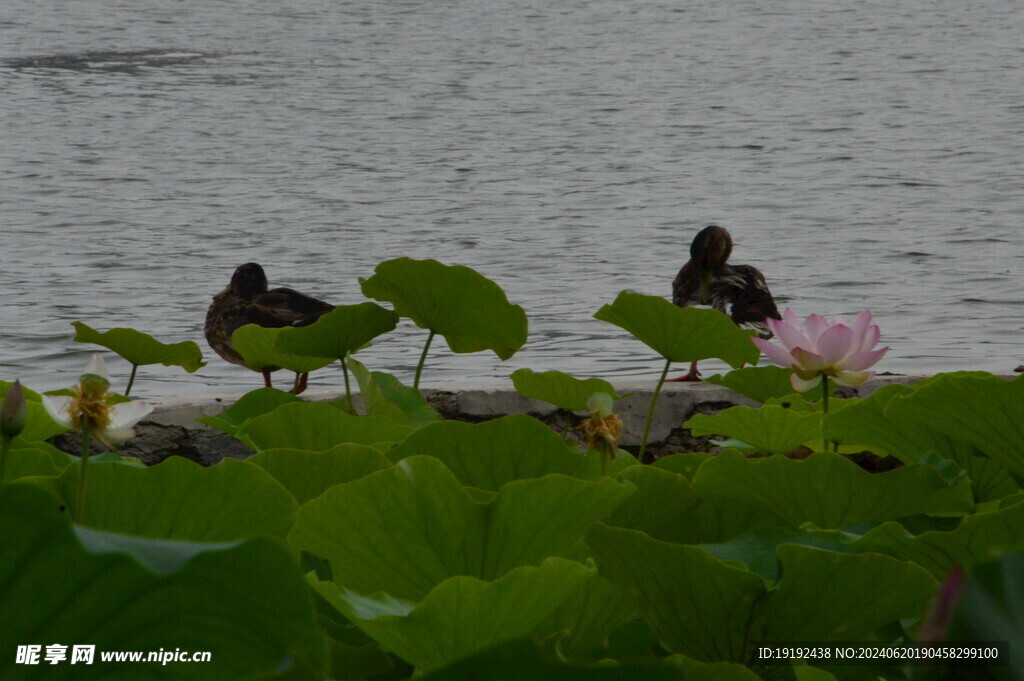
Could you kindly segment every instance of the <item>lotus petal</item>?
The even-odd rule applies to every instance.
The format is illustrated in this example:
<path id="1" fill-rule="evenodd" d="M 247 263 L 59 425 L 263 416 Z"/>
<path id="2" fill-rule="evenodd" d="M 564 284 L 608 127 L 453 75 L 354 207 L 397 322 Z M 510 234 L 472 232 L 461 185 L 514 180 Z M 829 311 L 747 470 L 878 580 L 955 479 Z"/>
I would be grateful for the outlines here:
<path id="1" fill-rule="evenodd" d="M 107 431 L 115 431 L 129 429 L 133 426 L 140 420 L 153 411 L 153 406 L 143 401 L 132 401 L 119 404 L 112 409 L 111 416 L 111 421 Z"/>
<path id="2" fill-rule="evenodd" d="M 41 397 L 43 405 L 46 411 L 55 422 L 66 428 L 73 428 L 69 412 L 69 408 L 71 401 L 71 397 L 61 396 L 53 396 L 43 395 Z"/>
<path id="3" fill-rule="evenodd" d="M 791 383 L 796 391 L 801 392 L 806 392 L 817 386 L 821 381 L 821 374 L 816 374 L 813 379 L 806 380 L 801 378 L 794 373 L 791 377 Z"/>
<path id="4" fill-rule="evenodd" d="M 770 328 L 779 340 L 783 348 L 788 352 L 798 347 L 809 348 L 811 344 L 798 325 L 789 324 L 785 322 L 779 322 L 775 320 L 768 320 Z"/>
<path id="5" fill-rule="evenodd" d="M 767 355 L 771 361 L 781 366 L 792 366 L 795 362 L 791 354 L 781 347 L 772 343 L 768 340 L 757 338 L 751 338 L 752 342 Z"/>
<path id="6" fill-rule="evenodd" d="M 795 348 L 791 354 L 796 363 L 801 370 L 808 371 L 821 371 L 825 369 L 825 364 L 823 356 L 814 352 L 809 351 L 802 348 Z"/>
<path id="7" fill-rule="evenodd" d="M 890 348 L 886 347 L 878 350 L 873 350 L 857 352 L 847 357 L 843 362 L 841 367 L 836 367 L 843 371 L 862 371 L 867 369 L 877 363 L 887 352 Z"/>
<path id="8" fill-rule="evenodd" d="M 834 379 L 838 384 L 846 386 L 859 386 L 876 374 L 872 371 L 839 371 L 834 375 Z"/>
<path id="9" fill-rule="evenodd" d="M 851 353 L 854 336 L 854 331 L 845 325 L 837 324 L 826 329 L 819 338 L 817 350 L 823 358 L 825 366 L 834 367 L 841 365 L 844 359 Z"/>
<path id="10" fill-rule="evenodd" d="M 823 317 L 813 313 L 806 318 L 804 326 L 804 333 L 811 345 L 810 349 L 814 351 L 818 351 L 818 346 L 819 338 L 829 326 L 828 321 Z"/>

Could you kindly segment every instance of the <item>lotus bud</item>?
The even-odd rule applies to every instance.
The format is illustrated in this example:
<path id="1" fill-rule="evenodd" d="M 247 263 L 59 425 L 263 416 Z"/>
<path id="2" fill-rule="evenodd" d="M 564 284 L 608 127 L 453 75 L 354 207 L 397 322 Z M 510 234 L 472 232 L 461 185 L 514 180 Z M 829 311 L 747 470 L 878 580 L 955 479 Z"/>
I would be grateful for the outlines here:
<path id="1" fill-rule="evenodd" d="M 8 390 L 0 407 L 0 434 L 6 439 L 14 438 L 22 432 L 27 418 L 27 405 L 23 389 L 18 379 Z"/>

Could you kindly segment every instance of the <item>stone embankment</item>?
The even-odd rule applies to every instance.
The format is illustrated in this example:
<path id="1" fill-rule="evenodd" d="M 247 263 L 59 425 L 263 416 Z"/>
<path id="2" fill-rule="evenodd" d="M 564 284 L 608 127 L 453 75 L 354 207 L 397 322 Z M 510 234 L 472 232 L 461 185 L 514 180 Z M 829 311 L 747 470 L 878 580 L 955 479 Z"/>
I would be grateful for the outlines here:
<path id="1" fill-rule="evenodd" d="M 205 465 L 211 465 L 226 457 L 243 459 L 254 453 L 233 438 L 197 422 L 195 418 L 216 414 L 231 405 L 239 396 L 219 398 L 166 400 L 157 404 L 152 414 L 136 427 L 136 438 L 120 450 L 123 455 L 136 457 L 148 464 L 155 464 L 172 455 L 183 456 Z M 726 388 L 707 383 L 668 383 L 658 402 L 649 441 L 649 452 L 655 457 L 686 451 L 709 451 L 711 437 L 694 437 L 681 425 L 695 413 L 714 414 L 735 405 L 756 406 L 754 402 Z M 479 422 L 511 414 L 528 414 L 543 421 L 559 432 L 580 423 L 586 413 L 565 413 L 542 401 L 522 397 L 510 387 L 485 389 L 423 390 L 428 401 L 444 418 L 470 422 Z M 655 383 L 618 384 L 618 391 L 634 393 L 616 402 L 616 412 L 623 420 L 622 448 L 635 453 L 639 445 Z M 857 389 L 843 388 L 840 396 L 866 396 L 882 385 L 894 382 L 909 384 L 919 379 L 905 376 L 878 377 Z M 57 446 L 74 453 L 81 451 L 73 433 L 58 439 Z M 306 395 L 313 400 L 335 400 L 339 394 Z"/>

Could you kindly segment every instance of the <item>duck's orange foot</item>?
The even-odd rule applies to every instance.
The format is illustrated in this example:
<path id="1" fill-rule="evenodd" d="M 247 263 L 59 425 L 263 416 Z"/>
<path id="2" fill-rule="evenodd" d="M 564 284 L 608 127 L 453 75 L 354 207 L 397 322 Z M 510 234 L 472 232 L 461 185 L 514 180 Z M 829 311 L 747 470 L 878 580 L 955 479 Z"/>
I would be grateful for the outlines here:
<path id="1" fill-rule="evenodd" d="M 697 368 L 697 363 L 693 362 L 691 365 L 690 371 L 685 375 L 670 379 L 666 379 L 666 382 L 701 382 L 700 373 Z"/>

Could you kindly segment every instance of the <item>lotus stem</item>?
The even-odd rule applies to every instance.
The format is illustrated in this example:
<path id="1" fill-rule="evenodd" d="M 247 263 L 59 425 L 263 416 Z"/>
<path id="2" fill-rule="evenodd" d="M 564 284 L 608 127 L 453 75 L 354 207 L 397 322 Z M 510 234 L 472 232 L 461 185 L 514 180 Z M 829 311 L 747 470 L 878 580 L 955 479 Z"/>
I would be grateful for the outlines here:
<path id="1" fill-rule="evenodd" d="M 418 390 L 422 371 L 428 351 L 435 333 L 433 330 L 431 330 L 420 358 L 415 375 L 413 388 Z"/>
<path id="2" fill-rule="evenodd" d="M 11 448 L 13 438 L 5 436 L 0 437 L 0 484 L 5 480 L 6 464 Z"/>
<path id="3" fill-rule="evenodd" d="M 347 357 L 343 356 L 340 361 L 343 369 L 346 397 L 351 415 L 355 415 L 355 410 L 351 394 L 349 372 L 347 366 Z M 365 404 L 365 395 L 364 397 L 364 406 Z"/>
<path id="4" fill-rule="evenodd" d="M 822 375 L 822 406 L 823 410 L 822 427 L 822 438 L 827 452 L 831 445 L 832 451 L 838 452 L 838 442 L 834 441 L 829 441 L 825 436 L 825 416 L 827 416 L 829 409 L 829 398 L 830 394 L 829 379 L 827 375 Z"/>
<path id="5" fill-rule="evenodd" d="M 663 371 L 660 377 L 650 404 L 640 449 L 638 455 L 638 459 L 640 463 L 644 463 L 644 457 L 650 430 L 653 422 L 653 418 L 657 401 L 671 365 L 671 360 L 667 360 Z"/>
<path id="6" fill-rule="evenodd" d="M 90 453 L 90 429 L 86 427 L 82 429 L 82 447 L 80 459 L 80 466 L 78 490 L 76 501 L 76 507 L 74 519 L 78 524 L 84 524 L 85 494 L 86 496 L 86 478 Z"/>
<path id="7" fill-rule="evenodd" d="M 125 397 L 130 396 L 129 395 L 134 383 L 138 366 L 137 364 L 133 364 L 129 380 L 128 385 L 125 391 Z"/>

